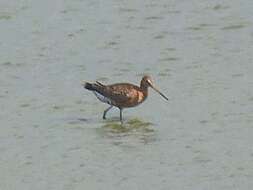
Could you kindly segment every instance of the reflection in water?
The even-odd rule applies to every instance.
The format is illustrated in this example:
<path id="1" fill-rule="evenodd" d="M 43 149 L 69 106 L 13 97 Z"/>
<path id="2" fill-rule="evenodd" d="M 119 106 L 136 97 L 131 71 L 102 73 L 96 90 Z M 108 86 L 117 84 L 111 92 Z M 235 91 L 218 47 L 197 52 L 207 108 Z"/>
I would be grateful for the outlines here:
<path id="1" fill-rule="evenodd" d="M 137 118 L 134 118 L 126 122 L 122 125 L 117 121 L 107 121 L 106 124 L 99 128 L 97 128 L 97 132 L 102 136 L 108 138 L 113 144 L 118 145 L 127 144 L 128 146 L 133 143 L 142 143 L 146 144 L 155 140 L 154 134 L 155 130 L 150 127 L 154 125 L 153 124 L 149 122 L 144 122 Z"/>
<path id="2" fill-rule="evenodd" d="M 132 119 L 122 125 L 118 122 L 112 121 L 110 121 L 102 127 L 110 129 L 116 133 L 127 132 L 132 132 L 130 131 L 141 129 L 141 130 L 154 131 L 148 127 L 153 124 L 149 122 L 144 122 L 138 119 L 139 118 L 136 118 Z"/>

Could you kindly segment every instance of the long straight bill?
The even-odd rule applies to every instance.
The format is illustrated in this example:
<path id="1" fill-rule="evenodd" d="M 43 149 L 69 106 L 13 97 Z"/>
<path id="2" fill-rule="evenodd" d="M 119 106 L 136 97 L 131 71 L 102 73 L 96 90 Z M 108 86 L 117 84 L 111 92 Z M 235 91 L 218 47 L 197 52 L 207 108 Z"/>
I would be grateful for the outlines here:
<path id="1" fill-rule="evenodd" d="M 154 90 L 160 94 L 161 96 L 167 100 L 168 100 L 168 98 L 156 88 L 153 86 L 151 86 Z"/>

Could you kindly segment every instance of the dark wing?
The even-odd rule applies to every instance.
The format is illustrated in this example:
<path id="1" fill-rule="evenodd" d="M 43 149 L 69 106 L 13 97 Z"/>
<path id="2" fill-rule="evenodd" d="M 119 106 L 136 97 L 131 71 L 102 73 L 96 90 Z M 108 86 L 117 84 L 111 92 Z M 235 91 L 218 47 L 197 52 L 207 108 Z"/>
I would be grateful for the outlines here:
<path id="1" fill-rule="evenodd" d="M 110 85 L 103 87 L 105 88 L 100 88 L 100 89 L 99 93 L 109 98 L 110 98 L 111 101 L 115 103 L 113 104 L 123 104 L 132 100 L 136 95 L 136 87 L 133 85 L 125 83 L 122 83 L 118 84 Z"/>
<path id="2" fill-rule="evenodd" d="M 114 85 L 116 86 L 112 86 L 110 87 L 111 91 L 110 89 L 111 95 L 111 100 L 118 102 L 127 102 L 133 98 L 135 94 L 136 90 L 131 87 L 127 86 L 126 87 L 123 85 Z"/>
<path id="3" fill-rule="evenodd" d="M 106 86 L 98 81 L 96 81 L 97 84 L 104 87 Z"/>

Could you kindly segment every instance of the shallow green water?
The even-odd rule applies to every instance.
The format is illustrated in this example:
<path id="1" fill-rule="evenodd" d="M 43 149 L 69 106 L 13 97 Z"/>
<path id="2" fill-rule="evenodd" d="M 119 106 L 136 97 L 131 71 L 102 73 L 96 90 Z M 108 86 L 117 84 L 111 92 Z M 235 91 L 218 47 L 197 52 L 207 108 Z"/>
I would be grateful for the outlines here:
<path id="1" fill-rule="evenodd" d="M 64 1 L 60 0 L 50 1 L 13 1 L 1 0 L 0 5 L 0 121 L 0 189 L 8 190 L 47 189 L 57 190 L 102 189 L 154 189 L 163 190 L 244 189 L 252 189 L 253 183 L 253 74 L 253 39 L 252 14 L 253 4 L 250 0 L 242 1 L 229 0 L 219 1 L 174 1 L 104 1 Z M 124 127 L 118 121 L 119 113 L 118 108 L 108 112 L 106 121 L 102 120 L 103 111 L 108 106 L 99 102 L 92 93 L 84 90 L 81 85 L 81 80 L 92 81 L 98 80 L 106 84 L 125 81 L 138 84 L 144 73 L 150 74 L 161 91 L 169 97 L 168 103 L 151 89 L 148 98 L 142 105 L 123 111 Z"/>

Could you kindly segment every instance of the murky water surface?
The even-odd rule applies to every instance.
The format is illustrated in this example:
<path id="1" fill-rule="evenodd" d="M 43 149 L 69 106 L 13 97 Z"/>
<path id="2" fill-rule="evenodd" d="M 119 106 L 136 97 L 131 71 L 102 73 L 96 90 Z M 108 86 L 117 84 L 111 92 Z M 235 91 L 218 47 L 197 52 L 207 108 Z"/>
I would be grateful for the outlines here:
<path id="1" fill-rule="evenodd" d="M 215 1 L 179 0 L 139 1 L 111 0 L 107 1 L 97 0 L 92 1 L 78 0 L 72 1 L 54 0 L 35 1 L 31 0 L 15 1 L 1 0 L 0 5 L 0 183 L 0 189 L 9 190 L 23 189 L 50 190 L 112 189 L 189 190 L 217 189 L 227 190 L 236 189 L 250 190 L 253 186 L 253 29 L 253 1 L 249 0 L 242 1 L 232 0 Z M 93 81 L 98 80 L 106 84 L 126 81 L 138 84 L 144 73 L 151 74 L 156 84 L 169 98 L 168 103 L 151 89 L 147 102 L 135 108 L 124 110 L 125 123 L 123 127 L 118 122 L 119 112 L 116 108 L 108 113 L 108 120 L 102 120 L 102 113 L 107 106 L 99 102 L 93 94 L 83 89 L 80 82 L 84 80 Z"/>

